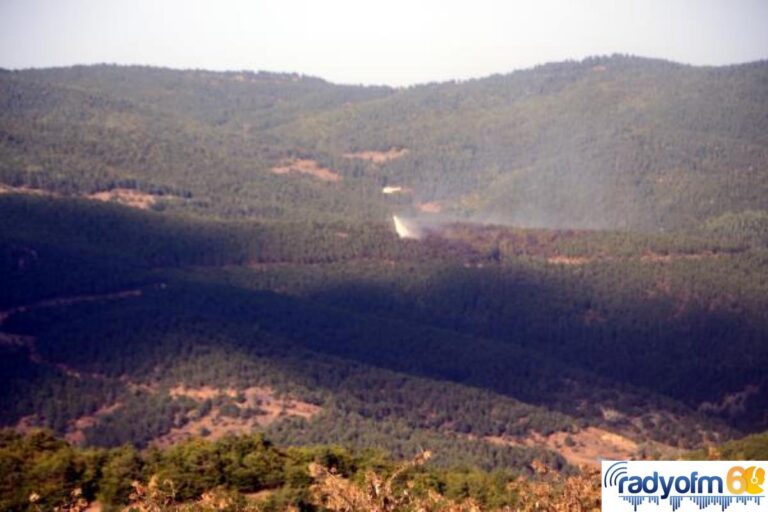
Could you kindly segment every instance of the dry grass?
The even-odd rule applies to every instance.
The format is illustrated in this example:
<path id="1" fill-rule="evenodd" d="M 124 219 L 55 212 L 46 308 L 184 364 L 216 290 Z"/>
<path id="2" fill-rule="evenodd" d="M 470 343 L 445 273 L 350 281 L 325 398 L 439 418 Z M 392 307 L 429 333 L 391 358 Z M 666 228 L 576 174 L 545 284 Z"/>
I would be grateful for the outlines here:
<path id="1" fill-rule="evenodd" d="M 121 188 L 117 188 L 108 191 L 104 191 L 82 196 L 88 199 L 104 202 L 108 202 L 113 201 L 131 207 L 146 210 L 156 203 L 157 197 L 153 195 L 130 189 Z M 39 196 L 56 197 L 61 197 L 58 193 L 46 190 L 32 188 L 24 186 L 18 187 L 14 187 L 6 185 L 0 185 L 0 194 L 16 193 Z"/>
<path id="2" fill-rule="evenodd" d="M 45 196 L 54 197 L 59 195 L 55 193 L 50 191 L 41 189 L 37 189 L 25 186 L 16 187 L 5 185 L 0 185 L 0 194 L 15 193 L 40 196 Z"/>
<path id="3" fill-rule="evenodd" d="M 554 256 L 547 258 L 547 262 L 551 264 L 570 266 L 579 266 L 591 263 L 595 259 L 584 257 L 573 257 L 558 255 L 560 256 Z"/>
<path id="4" fill-rule="evenodd" d="M 642 254 L 631 256 L 621 256 L 601 255 L 588 257 L 580 256 L 576 256 L 556 255 L 548 257 L 546 261 L 551 264 L 569 266 L 580 266 L 596 262 L 601 263 L 619 261 L 635 261 L 643 263 L 667 263 L 690 260 L 696 261 L 706 259 L 723 258 L 727 256 L 726 254 L 707 251 L 696 253 L 677 253 L 663 254 L 650 251 L 647 251 Z"/>
<path id="5" fill-rule="evenodd" d="M 711 251 L 706 251 L 698 253 L 688 253 L 662 254 L 648 251 L 640 256 L 640 261 L 644 262 L 665 263 L 683 260 L 699 260 L 711 258 L 719 258 L 723 256 L 722 254 L 718 254 Z"/>
<path id="6" fill-rule="evenodd" d="M 356 159 L 365 160 L 373 163 L 380 164 L 384 163 L 388 161 L 400 158 L 408 154 L 410 150 L 403 148 L 400 149 L 392 148 L 384 152 L 380 151 L 363 151 L 348 153 L 344 153 L 342 157 L 349 159 Z"/>
<path id="7" fill-rule="evenodd" d="M 562 455 L 570 464 L 580 467 L 584 466 L 594 468 L 599 468 L 601 459 L 622 460 L 636 458 L 639 452 L 639 445 L 634 441 L 626 437 L 595 427 L 588 427 L 576 433 L 556 432 L 548 436 L 544 436 L 534 433 L 523 441 L 504 437 L 486 437 L 485 440 L 494 444 L 505 445 L 517 445 L 543 447 L 554 451 Z"/>
<path id="8" fill-rule="evenodd" d="M 439 213 L 442 211 L 442 207 L 439 203 L 435 202 L 424 202 L 426 203 L 421 203 L 416 206 L 421 212 L 426 213 Z"/>
<path id="9" fill-rule="evenodd" d="M 75 488 L 70 494 L 64 502 L 50 509 L 41 507 L 39 503 L 41 497 L 36 493 L 32 493 L 29 497 L 29 510 L 36 512 L 41 512 L 44 510 L 53 510 L 53 512 L 88 512 L 90 509 L 90 505 L 86 499 L 82 495 L 82 490 L 79 488 Z"/>
<path id="10" fill-rule="evenodd" d="M 181 427 L 176 427 L 166 434 L 154 440 L 152 446 L 165 447 L 199 435 L 204 430 L 208 432 L 207 437 L 213 441 L 229 434 L 247 434 L 287 416 L 294 416 L 310 419 L 322 411 L 322 407 L 287 396 L 278 396 L 272 388 L 254 386 L 241 391 L 245 398 L 243 403 L 235 403 L 241 410 L 257 407 L 260 414 L 246 418 L 236 418 L 223 416 L 219 407 L 213 407 L 210 413 L 202 417 L 196 418 Z M 180 385 L 170 389 L 170 395 L 174 397 L 184 396 L 200 402 L 220 396 L 234 398 L 241 392 L 234 388 L 216 388 L 209 386 L 190 388 Z"/>
<path id="11" fill-rule="evenodd" d="M 105 202 L 109 202 L 113 201 L 131 207 L 146 210 L 156 203 L 157 200 L 155 196 L 135 190 L 121 188 L 117 188 L 107 191 L 103 191 L 88 195 L 87 198 L 94 200 Z"/>
<path id="12" fill-rule="evenodd" d="M 73 444 L 82 445 L 86 442 L 85 430 L 97 424 L 102 416 L 105 416 L 113 412 L 122 407 L 121 403 L 117 402 L 111 405 L 101 407 L 91 415 L 86 415 L 79 418 L 72 422 L 64 436 L 65 440 Z"/>
<path id="13" fill-rule="evenodd" d="M 291 159 L 283 162 L 278 166 L 272 168 L 271 173 L 279 175 L 285 175 L 295 173 L 308 175 L 323 181 L 332 182 L 338 182 L 342 181 L 342 177 L 338 173 L 331 169 L 322 167 L 315 161 L 310 159 Z"/>

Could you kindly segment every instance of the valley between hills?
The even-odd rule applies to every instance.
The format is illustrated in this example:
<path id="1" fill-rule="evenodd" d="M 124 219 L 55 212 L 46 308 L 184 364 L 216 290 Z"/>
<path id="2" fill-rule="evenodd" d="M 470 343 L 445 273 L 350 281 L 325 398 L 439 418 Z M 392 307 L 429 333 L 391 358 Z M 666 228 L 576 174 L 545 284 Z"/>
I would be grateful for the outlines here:
<path id="1" fill-rule="evenodd" d="M 215 72 L 107 65 L 0 72 L 0 425 L 0 460 L 24 478 L 0 491 L 0 508 L 23 510 L 30 492 L 59 504 L 74 487 L 108 507 L 128 503 L 132 483 L 158 474 L 180 483 L 177 498 L 189 501 L 214 488 L 271 500 L 265 511 L 310 504 L 310 486 L 335 481 L 320 468 L 336 467 L 343 482 L 396 473 L 406 464 L 414 488 L 460 502 L 468 498 L 490 510 L 513 505 L 543 481 L 558 492 L 590 484 L 601 459 L 765 457 L 768 425 L 768 202 L 768 66 L 765 62 L 705 68 L 658 60 L 616 55 L 548 65 L 482 79 L 399 88 L 340 85 L 297 74 Z"/>

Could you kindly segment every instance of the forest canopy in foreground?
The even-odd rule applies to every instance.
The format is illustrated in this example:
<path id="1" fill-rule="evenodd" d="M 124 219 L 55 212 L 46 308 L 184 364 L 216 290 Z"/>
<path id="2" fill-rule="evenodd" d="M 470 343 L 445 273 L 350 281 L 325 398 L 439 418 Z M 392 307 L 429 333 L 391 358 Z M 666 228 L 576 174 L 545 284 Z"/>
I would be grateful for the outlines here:
<path id="1" fill-rule="evenodd" d="M 380 451 L 352 452 L 334 445 L 302 448 L 279 448 L 260 436 L 227 437 L 217 441 L 191 440 L 163 450 L 138 451 L 130 447 L 110 449 L 78 449 L 40 430 L 24 436 L 9 430 L 0 432 L 0 468 L 4 469 L 0 487 L 0 508 L 9 511 L 34 509 L 51 510 L 57 506 L 76 508 L 97 501 L 104 510 L 119 510 L 125 505 L 158 507 L 149 510 L 172 510 L 183 506 L 185 510 L 251 510 L 255 511 L 314 510 L 341 511 L 360 510 L 405 510 L 420 506 L 422 510 L 496 510 L 506 506 L 527 507 L 546 496 L 535 494 L 540 484 L 552 485 L 545 498 L 555 503 L 596 504 L 600 496 L 590 485 L 595 474 L 583 477 L 546 476 L 546 468 L 537 463 L 522 471 L 499 471 L 488 473 L 469 468 L 446 470 L 424 467 L 430 453 L 422 453 L 411 462 L 394 461 Z M 582 494 L 560 492 L 578 486 Z"/>
<path id="2" fill-rule="evenodd" d="M 218 510 L 243 511 L 326 510 L 331 511 L 380 510 L 473 511 L 512 510 L 588 511 L 600 509 L 599 472 L 584 469 L 580 474 L 562 475 L 536 461 L 522 470 L 499 470 L 490 473 L 468 468 L 438 469 L 428 465 L 430 453 L 422 452 L 410 461 L 395 461 L 379 450 L 352 452 L 337 446 L 318 446 L 303 448 L 277 447 L 259 435 L 224 438 L 218 441 L 192 440 L 161 450 L 138 451 L 130 447 L 110 449 L 83 449 L 74 447 L 43 431 L 21 435 L 9 429 L 0 432 L 0 466 L 4 470 L 0 488 L 0 506 L 5 510 L 50 509 L 55 506 L 77 507 L 97 500 L 106 511 L 130 503 L 136 506 L 156 506 L 155 510 Z M 709 450 L 708 456 L 755 460 L 765 459 L 768 448 L 765 433 Z"/>

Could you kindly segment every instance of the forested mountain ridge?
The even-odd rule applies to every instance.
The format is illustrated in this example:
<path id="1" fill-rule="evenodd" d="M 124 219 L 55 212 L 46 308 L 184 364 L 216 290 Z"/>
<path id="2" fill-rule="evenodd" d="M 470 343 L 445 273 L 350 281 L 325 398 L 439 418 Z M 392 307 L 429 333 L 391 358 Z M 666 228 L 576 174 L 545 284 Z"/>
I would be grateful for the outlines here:
<path id="1" fill-rule="evenodd" d="M 517 225 L 561 227 L 665 228 L 695 225 L 704 218 L 733 209 L 765 208 L 766 130 L 768 64 L 762 63 L 719 69 L 701 69 L 655 61 L 618 57 L 549 65 L 531 70 L 470 82 L 419 87 L 345 111 L 298 121 L 281 132 L 286 137 L 298 132 L 301 142 L 330 152 L 371 147 L 412 147 L 410 158 L 391 162 L 391 179 L 413 188 L 423 201 L 447 201 L 446 208 L 460 202 L 459 210 Z"/>
<path id="2" fill-rule="evenodd" d="M 767 161 L 768 64 L 762 62 L 718 68 L 700 68 L 649 59 L 617 56 L 547 65 L 483 79 L 400 88 L 341 86 L 299 75 L 182 71 L 137 67 L 99 66 L 19 71 L 2 74 L 5 119 L 3 145 L 3 181 L 53 188 L 100 190 L 124 186 L 155 190 L 161 186 L 185 192 L 191 200 L 163 202 L 163 206 L 225 216 L 286 218 L 316 217 L 382 219 L 394 205 L 405 211 L 427 204 L 452 216 L 528 226 L 653 229 L 691 227 L 724 213 L 765 209 Z M 301 173 L 272 174 L 274 169 L 308 159 L 342 178 L 332 184 Z M 53 128 L 70 133 L 66 154 L 38 143 Z M 46 121 L 37 118 L 26 96 L 45 102 Z M 383 198 L 379 191 L 385 185 L 405 187 L 403 195 Z M 52 172 L 45 156 L 58 162 L 66 156 L 72 166 Z M 82 107 L 92 116 L 69 113 Z"/>
<path id="3" fill-rule="evenodd" d="M 207 215 L 256 218 L 310 217 L 317 211 L 335 212 L 336 219 L 351 215 L 359 216 L 376 207 L 363 201 L 357 191 L 361 186 L 350 182 L 334 188 L 314 180 L 293 180 L 273 174 L 269 170 L 295 151 L 263 138 L 252 138 L 242 133 L 205 124 L 184 113 L 175 113 L 99 91 L 89 91 L 80 87 L 27 81 L 14 74 L 3 76 L 1 89 L 3 138 L 2 181 L 11 185 L 24 185 L 60 193 L 83 195 L 118 189 L 128 189 L 150 194 L 157 200 L 156 209 L 179 209 Z"/>

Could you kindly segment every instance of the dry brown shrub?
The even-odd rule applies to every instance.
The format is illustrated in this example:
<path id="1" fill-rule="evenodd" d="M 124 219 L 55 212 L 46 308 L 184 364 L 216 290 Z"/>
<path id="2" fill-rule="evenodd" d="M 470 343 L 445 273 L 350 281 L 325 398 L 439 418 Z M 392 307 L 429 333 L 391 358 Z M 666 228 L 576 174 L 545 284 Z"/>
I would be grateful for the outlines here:
<path id="1" fill-rule="evenodd" d="M 362 485 L 358 485 L 328 469 L 318 464 L 310 464 L 310 475 L 316 480 L 310 491 L 317 505 L 334 512 L 480 512 L 480 508 L 471 499 L 461 503 L 453 502 L 432 491 L 425 495 L 414 495 L 412 482 L 405 479 L 406 473 L 413 468 L 423 465 L 431 456 L 430 452 L 423 452 L 413 460 L 400 466 L 389 477 L 384 477 L 372 471 L 366 473 Z"/>
<path id="2" fill-rule="evenodd" d="M 257 505 L 247 503 L 242 495 L 222 488 L 218 488 L 204 493 L 197 501 L 190 503 L 177 503 L 174 483 L 169 480 L 158 481 L 157 477 L 152 477 L 146 486 L 137 481 L 132 483 L 134 490 L 130 497 L 131 503 L 122 510 L 126 512 L 257 512 L 261 510 Z M 295 512 L 289 509 L 284 512 Z"/>
<path id="3" fill-rule="evenodd" d="M 533 466 L 538 478 L 532 480 L 521 478 L 510 484 L 512 489 L 517 492 L 519 499 L 518 505 L 514 510 L 518 512 L 533 512 L 537 511 L 558 512 L 586 512 L 601 511 L 601 501 L 600 475 L 598 470 L 584 467 L 578 475 L 566 477 L 535 461 Z"/>
<path id="4" fill-rule="evenodd" d="M 516 505 L 497 509 L 483 508 L 471 498 L 458 503 L 432 491 L 417 493 L 409 476 L 412 469 L 422 466 L 431 456 L 430 452 L 424 452 L 411 461 L 403 464 L 386 477 L 368 470 L 361 482 L 354 482 L 319 464 L 310 464 L 309 470 L 314 482 L 310 489 L 311 501 L 322 510 L 333 512 L 479 512 L 495 510 L 502 512 L 595 512 L 601 510 L 599 470 L 584 467 L 579 474 L 566 476 L 537 462 L 532 463 L 536 478 L 521 477 L 509 484 L 509 489 L 517 495 Z M 223 489 L 215 489 L 205 493 L 194 503 L 177 503 L 174 482 L 153 478 L 145 485 L 134 481 L 130 505 L 123 510 L 130 512 L 259 512 L 259 506 L 245 501 L 242 495 Z M 73 493 L 72 504 L 56 509 L 68 512 L 84 512 L 84 501 Z M 296 512 L 293 507 L 285 512 Z"/>
<path id="5" fill-rule="evenodd" d="M 64 502 L 53 508 L 53 512 L 83 512 L 87 510 L 89 505 L 88 501 L 82 496 L 82 490 L 79 488 L 75 488 Z M 29 496 L 30 510 L 37 512 L 43 510 L 39 503 L 41 499 L 40 495 L 34 492 Z"/>

